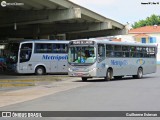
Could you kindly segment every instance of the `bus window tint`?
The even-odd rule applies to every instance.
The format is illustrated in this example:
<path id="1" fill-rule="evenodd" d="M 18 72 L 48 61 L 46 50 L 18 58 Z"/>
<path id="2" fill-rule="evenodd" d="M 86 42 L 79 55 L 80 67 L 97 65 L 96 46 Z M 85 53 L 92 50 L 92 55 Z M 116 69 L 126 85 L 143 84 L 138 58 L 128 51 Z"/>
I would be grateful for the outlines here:
<path id="1" fill-rule="evenodd" d="M 32 43 L 24 43 L 23 45 L 22 43 L 20 54 L 20 64 L 22 62 L 26 62 L 30 60 L 32 52 Z"/>
<path id="2" fill-rule="evenodd" d="M 137 54 L 136 47 L 134 46 L 130 46 L 130 50 L 129 48 L 130 53 L 130 57 L 137 57 L 137 56 L 136 52 Z"/>
<path id="3" fill-rule="evenodd" d="M 137 55 L 138 58 L 142 58 L 143 56 L 143 54 L 142 47 L 136 47 Z"/>
<path id="4" fill-rule="evenodd" d="M 122 46 L 123 56 L 124 57 L 129 57 L 129 46 Z"/>
<path id="5" fill-rule="evenodd" d="M 149 56 L 152 58 L 156 57 L 156 51 L 154 47 L 150 47 L 149 50 Z"/>
<path id="6" fill-rule="evenodd" d="M 146 47 L 142 47 L 143 57 L 147 57 L 147 48 Z"/>
<path id="7" fill-rule="evenodd" d="M 98 44 L 98 57 L 100 61 L 104 59 L 105 59 L 105 48 L 104 44 Z"/>
<path id="8" fill-rule="evenodd" d="M 115 55 L 113 56 L 118 57 L 122 57 L 122 47 L 119 45 L 115 45 L 114 49 L 115 53 Z"/>
<path id="9" fill-rule="evenodd" d="M 51 53 L 52 51 L 52 44 L 44 43 L 36 43 L 35 46 L 35 53 Z"/>
<path id="10" fill-rule="evenodd" d="M 53 53 L 67 53 L 68 51 L 68 45 L 66 44 L 53 44 Z"/>
<path id="11" fill-rule="evenodd" d="M 114 45 L 106 45 L 106 57 L 114 57 Z"/>

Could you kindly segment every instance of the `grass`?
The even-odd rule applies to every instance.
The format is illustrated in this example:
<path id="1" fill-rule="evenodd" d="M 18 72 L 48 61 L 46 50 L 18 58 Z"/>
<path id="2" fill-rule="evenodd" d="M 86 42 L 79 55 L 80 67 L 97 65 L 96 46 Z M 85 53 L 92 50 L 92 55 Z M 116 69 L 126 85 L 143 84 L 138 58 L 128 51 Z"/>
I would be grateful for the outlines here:
<path id="1" fill-rule="evenodd" d="M 31 78 L 30 78 L 31 76 L 29 76 L 29 79 L 25 79 L 20 77 L 21 78 L 13 79 L 0 79 L 0 85 L 1 89 L 3 87 L 21 87 L 30 86 L 34 86 L 45 83 L 46 81 L 49 85 L 50 82 L 60 81 L 63 80 L 68 76 L 34 76 Z"/>

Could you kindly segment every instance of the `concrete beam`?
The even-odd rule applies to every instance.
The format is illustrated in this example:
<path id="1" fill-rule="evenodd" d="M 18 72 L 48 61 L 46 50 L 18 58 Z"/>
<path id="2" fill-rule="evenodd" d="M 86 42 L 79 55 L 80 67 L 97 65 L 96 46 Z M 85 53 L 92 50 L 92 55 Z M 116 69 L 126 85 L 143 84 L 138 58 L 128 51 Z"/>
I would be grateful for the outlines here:
<path id="1" fill-rule="evenodd" d="M 59 6 L 66 8 L 72 8 L 73 6 L 73 5 L 70 1 L 66 0 L 49 0 L 47 1 L 53 2 L 53 3 L 58 5 Z"/>
<path id="2" fill-rule="evenodd" d="M 83 30 L 83 32 L 94 31 L 101 30 L 112 29 L 112 25 L 111 27 L 110 23 L 104 22 L 100 22 L 98 23 L 88 23 L 88 29 L 87 30 Z"/>
<path id="3" fill-rule="evenodd" d="M 73 3 L 74 2 L 63 0 L 48 0 L 60 6 L 67 8 L 72 8 L 72 7 L 76 8 L 80 8 L 81 10 L 82 15 L 85 16 L 89 17 L 89 19 L 94 19 L 95 21 L 93 22 L 105 22 L 113 24 L 112 25 L 112 26 L 122 29 L 124 28 L 124 25 L 116 21 L 110 19 L 98 14 L 98 13 L 92 11 L 83 7 Z"/>
<path id="4" fill-rule="evenodd" d="M 1 27 L 0 30 L 0 36 L 12 36 L 16 37 L 23 36 L 35 36 L 44 35 L 55 34 L 70 33 L 87 32 L 96 31 L 100 30 L 104 30 L 111 29 L 111 28 L 110 24 L 106 23 L 54 23 L 50 24 L 43 24 L 27 25 L 22 26 L 17 25 L 17 29 L 15 30 L 14 31 L 14 26 L 8 27 Z M 8 34 L 9 33 L 11 34 Z"/>
<path id="5" fill-rule="evenodd" d="M 39 9 L 44 9 L 44 8 L 43 4 L 38 4 L 33 0 L 25 0 L 23 1 L 24 5 L 25 7 L 25 5 L 33 7 L 32 8 L 32 9 L 36 9 L 41 10 Z M 23 0 L 18 0 L 18 2 L 21 2 Z"/>
<path id="6" fill-rule="evenodd" d="M 69 8 L 71 9 L 59 10 L 30 10 L 29 12 L 27 11 L 6 11 L 1 13 L 0 11 L 1 16 L 2 14 L 0 21 L 0 27 L 14 25 L 12 24 L 17 23 L 17 25 L 34 24 L 41 23 L 45 23 L 59 21 L 75 19 L 81 18 L 81 9 L 79 8 Z"/>
<path id="7" fill-rule="evenodd" d="M 54 9 L 58 6 L 53 3 L 53 2 L 45 0 L 46 1 L 42 0 L 31 0 L 35 2 L 35 4 L 39 4 L 45 6 L 45 7 L 50 9 Z M 30 3 L 30 0 L 29 1 Z M 61 0 L 59 0 L 59 1 L 60 1 Z"/>
<path id="8" fill-rule="evenodd" d="M 55 30 L 51 31 L 50 30 L 48 31 L 38 31 L 38 30 L 34 28 L 29 30 L 27 29 L 20 29 L 16 31 L 14 30 L 9 29 L 10 31 L 3 30 L 3 33 L 0 29 L 0 38 L 35 38 L 45 35 L 49 35 L 58 34 L 60 33 L 53 31 Z M 109 30 L 103 30 L 93 31 L 83 32 L 69 33 L 71 32 L 66 33 L 66 39 L 68 40 L 75 39 L 90 38 L 97 37 L 108 36 L 119 35 L 126 34 L 125 31 L 125 29 L 121 30 L 122 29 L 111 29 Z M 48 33 L 49 31 L 50 33 L 50 34 Z M 8 34 L 9 33 L 11 34 Z"/>
<path id="9" fill-rule="evenodd" d="M 88 32 L 74 33 L 67 33 L 66 35 L 66 39 L 70 40 L 77 39 L 81 39 L 88 38 L 86 39 L 91 38 L 98 37 L 107 36 L 122 35 L 126 34 L 125 29 L 120 30 L 122 29 L 111 29 L 109 30 L 104 30 L 96 31 Z"/>

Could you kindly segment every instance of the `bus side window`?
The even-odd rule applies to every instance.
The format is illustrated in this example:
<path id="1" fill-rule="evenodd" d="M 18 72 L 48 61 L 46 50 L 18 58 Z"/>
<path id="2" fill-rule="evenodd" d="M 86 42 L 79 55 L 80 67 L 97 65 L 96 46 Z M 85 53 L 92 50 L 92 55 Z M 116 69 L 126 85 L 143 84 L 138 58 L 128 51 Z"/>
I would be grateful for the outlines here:
<path id="1" fill-rule="evenodd" d="M 114 51 L 110 51 L 110 57 L 115 57 L 115 52 Z"/>
<path id="2" fill-rule="evenodd" d="M 115 52 L 115 57 L 122 57 L 122 52 Z"/>
<path id="3" fill-rule="evenodd" d="M 57 53 L 56 44 L 53 44 L 53 53 Z"/>
<path id="4" fill-rule="evenodd" d="M 129 52 L 123 52 L 123 57 L 129 57 Z"/>
<path id="5" fill-rule="evenodd" d="M 136 47 L 137 55 L 138 59 L 139 58 L 143 57 L 142 48 L 143 47 Z"/>
<path id="6" fill-rule="evenodd" d="M 135 46 L 130 46 L 129 50 L 130 52 L 130 57 L 137 57 L 137 53 L 136 48 Z"/>
<path id="7" fill-rule="evenodd" d="M 67 53 L 68 49 L 67 50 L 68 45 L 66 44 L 53 44 L 53 53 Z"/>
<path id="8" fill-rule="evenodd" d="M 67 50 L 68 47 L 67 44 L 61 44 L 60 47 L 60 52 L 63 53 L 67 53 L 68 52 L 68 48 Z"/>
<path id="9" fill-rule="evenodd" d="M 110 57 L 110 51 L 106 51 L 106 57 Z"/>
<path id="10" fill-rule="evenodd" d="M 104 44 L 98 44 L 98 55 L 99 61 L 103 61 L 101 60 L 105 59 L 105 48 Z"/>
<path id="11" fill-rule="evenodd" d="M 106 57 L 114 57 L 115 55 L 114 51 L 106 51 Z"/>
<path id="12" fill-rule="evenodd" d="M 114 52 L 114 45 L 108 45 L 107 43 L 106 48 L 106 57 L 114 57 L 115 53 Z"/>
<path id="13" fill-rule="evenodd" d="M 151 58 L 155 58 L 156 57 L 155 53 L 156 55 L 156 48 L 152 47 L 150 47 L 149 50 L 149 57 Z"/>
<path id="14" fill-rule="evenodd" d="M 36 43 L 35 46 L 35 53 L 51 53 L 52 49 L 52 48 L 51 44 L 45 43 Z"/>
<path id="15" fill-rule="evenodd" d="M 143 56 L 143 57 L 147 57 L 147 51 L 146 47 L 144 47 L 142 48 Z"/>
<path id="16" fill-rule="evenodd" d="M 123 57 L 122 52 L 122 46 L 120 45 L 115 45 L 114 52 L 115 50 L 114 54 L 115 53 L 114 57 Z"/>
<path id="17" fill-rule="evenodd" d="M 129 57 L 129 46 L 122 46 L 123 56 L 124 57 Z"/>

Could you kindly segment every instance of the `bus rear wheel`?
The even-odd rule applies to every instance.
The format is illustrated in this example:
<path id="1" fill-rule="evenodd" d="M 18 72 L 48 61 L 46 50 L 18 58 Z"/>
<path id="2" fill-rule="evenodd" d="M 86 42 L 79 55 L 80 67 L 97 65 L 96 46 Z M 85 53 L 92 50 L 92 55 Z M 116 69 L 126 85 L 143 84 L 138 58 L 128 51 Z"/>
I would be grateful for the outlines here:
<path id="1" fill-rule="evenodd" d="M 143 70 L 140 66 L 140 68 L 138 68 L 137 75 L 133 75 L 133 78 L 140 79 L 143 77 Z"/>
<path id="2" fill-rule="evenodd" d="M 84 82 L 87 81 L 87 77 L 82 77 L 82 81 Z"/>
<path id="3" fill-rule="evenodd" d="M 106 79 L 106 81 L 110 81 L 112 78 L 112 70 L 110 69 L 108 69 L 106 73 L 105 81 Z"/>
<path id="4" fill-rule="evenodd" d="M 35 74 L 38 75 L 44 75 L 45 73 L 45 68 L 41 66 L 38 66 L 35 71 Z"/>

